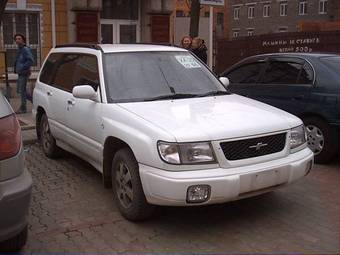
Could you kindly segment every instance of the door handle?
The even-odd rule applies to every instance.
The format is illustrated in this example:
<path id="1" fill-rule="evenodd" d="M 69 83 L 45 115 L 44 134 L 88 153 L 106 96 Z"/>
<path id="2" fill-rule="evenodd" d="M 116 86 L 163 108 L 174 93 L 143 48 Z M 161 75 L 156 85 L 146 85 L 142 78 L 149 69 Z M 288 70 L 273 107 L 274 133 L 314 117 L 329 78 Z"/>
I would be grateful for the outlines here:
<path id="1" fill-rule="evenodd" d="M 48 91 L 46 92 L 47 96 L 52 96 L 52 92 Z"/>
<path id="2" fill-rule="evenodd" d="M 68 99 L 70 100 L 67 100 L 68 105 L 75 105 L 75 101 L 72 99 Z"/>

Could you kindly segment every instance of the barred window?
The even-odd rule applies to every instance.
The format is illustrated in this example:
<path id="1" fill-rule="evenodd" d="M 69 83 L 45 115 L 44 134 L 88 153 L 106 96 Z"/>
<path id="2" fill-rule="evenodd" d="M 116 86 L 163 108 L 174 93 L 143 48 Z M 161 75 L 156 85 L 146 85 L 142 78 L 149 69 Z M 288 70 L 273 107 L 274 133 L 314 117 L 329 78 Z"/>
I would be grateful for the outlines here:
<path id="1" fill-rule="evenodd" d="M 40 66 L 40 56 L 41 52 L 40 47 L 40 20 L 38 12 L 6 12 L 3 16 L 2 29 L 3 47 L 6 51 L 7 55 L 7 63 L 9 72 L 14 71 L 14 64 L 16 56 L 17 50 L 17 46 L 14 40 L 14 35 L 18 33 L 23 34 L 26 38 L 26 44 L 31 48 L 34 59 L 33 70 L 39 70 Z"/>

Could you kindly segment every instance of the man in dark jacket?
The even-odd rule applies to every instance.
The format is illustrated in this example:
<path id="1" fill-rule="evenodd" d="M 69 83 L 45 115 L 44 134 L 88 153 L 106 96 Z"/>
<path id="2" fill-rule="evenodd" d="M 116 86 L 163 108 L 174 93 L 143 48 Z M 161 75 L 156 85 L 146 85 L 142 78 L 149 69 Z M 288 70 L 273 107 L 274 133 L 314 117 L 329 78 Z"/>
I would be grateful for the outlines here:
<path id="1" fill-rule="evenodd" d="M 24 35 L 20 34 L 15 34 L 14 39 L 18 47 L 14 68 L 14 72 L 18 74 L 17 87 L 17 91 L 21 98 L 21 103 L 20 108 L 15 112 L 18 114 L 27 112 L 27 108 L 26 103 L 27 99 L 26 88 L 28 79 L 31 73 L 31 67 L 34 63 L 34 59 L 30 48 L 26 46 L 26 39 Z"/>
<path id="2" fill-rule="evenodd" d="M 195 37 L 192 41 L 191 48 L 192 46 L 192 52 L 206 64 L 207 64 L 207 48 L 205 44 L 204 45 L 204 40 L 201 39 L 197 37 Z"/>

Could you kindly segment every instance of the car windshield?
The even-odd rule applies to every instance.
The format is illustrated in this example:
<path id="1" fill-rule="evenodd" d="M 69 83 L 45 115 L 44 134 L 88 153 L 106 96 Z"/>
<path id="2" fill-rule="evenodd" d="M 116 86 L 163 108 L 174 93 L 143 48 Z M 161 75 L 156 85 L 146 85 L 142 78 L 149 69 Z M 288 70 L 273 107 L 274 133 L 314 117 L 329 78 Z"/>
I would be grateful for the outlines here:
<path id="1" fill-rule="evenodd" d="M 330 68 L 337 73 L 340 73 L 340 56 L 338 57 L 324 57 L 320 59 L 321 61 L 322 62 L 328 66 Z"/>
<path id="2" fill-rule="evenodd" d="M 208 69 L 188 52 L 127 52 L 123 53 L 108 53 L 104 54 L 104 71 L 108 102 L 124 102 L 147 101 L 209 96 L 228 94 L 223 86 Z"/>

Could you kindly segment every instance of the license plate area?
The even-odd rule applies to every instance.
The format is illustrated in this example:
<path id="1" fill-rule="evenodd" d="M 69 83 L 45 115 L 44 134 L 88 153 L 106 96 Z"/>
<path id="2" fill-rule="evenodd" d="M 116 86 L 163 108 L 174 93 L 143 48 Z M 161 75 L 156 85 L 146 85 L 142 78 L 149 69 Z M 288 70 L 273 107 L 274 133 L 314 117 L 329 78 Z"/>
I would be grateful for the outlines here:
<path id="1" fill-rule="evenodd" d="M 282 168 L 273 169 L 265 171 L 245 174 L 240 176 L 240 194 L 259 190 L 283 184 L 287 182 L 289 178 L 289 169 L 286 167 L 280 167 Z"/>

